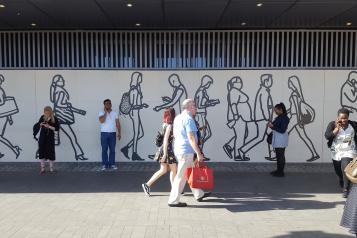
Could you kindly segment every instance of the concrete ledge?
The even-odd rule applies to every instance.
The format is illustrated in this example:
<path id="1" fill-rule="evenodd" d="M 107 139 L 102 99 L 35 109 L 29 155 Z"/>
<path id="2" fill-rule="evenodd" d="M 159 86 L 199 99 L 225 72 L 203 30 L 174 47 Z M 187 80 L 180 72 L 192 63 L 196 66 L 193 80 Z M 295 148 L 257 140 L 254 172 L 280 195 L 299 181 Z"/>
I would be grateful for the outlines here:
<path id="1" fill-rule="evenodd" d="M 208 166 L 212 167 L 217 172 L 269 172 L 277 168 L 275 162 L 268 163 L 236 162 L 208 162 Z M 330 173 L 334 171 L 332 164 L 328 163 L 287 163 L 285 172 L 298 173 Z M 99 171 L 101 167 L 101 163 L 97 162 L 56 162 L 56 169 L 60 171 L 73 172 L 78 172 Z M 0 172 L 12 172 L 16 171 L 21 172 L 39 171 L 39 162 L 0 162 Z M 117 162 L 118 171 L 128 172 L 135 171 L 143 171 L 152 172 L 157 170 L 159 166 L 158 163 L 152 162 Z"/>

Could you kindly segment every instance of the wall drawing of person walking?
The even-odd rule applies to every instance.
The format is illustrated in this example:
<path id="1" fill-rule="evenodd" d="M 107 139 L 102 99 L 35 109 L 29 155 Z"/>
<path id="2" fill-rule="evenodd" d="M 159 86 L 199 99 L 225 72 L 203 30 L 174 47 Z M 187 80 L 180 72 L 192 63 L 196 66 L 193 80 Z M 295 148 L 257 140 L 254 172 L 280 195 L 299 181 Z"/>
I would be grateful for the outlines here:
<path id="1" fill-rule="evenodd" d="M 340 103 L 342 108 L 344 108 L 348 109 L 352 112 L 357 112 L 356 101 L 357 103 L 357 71 L 351 71 L 348 76 L 348 78 L 344 83 L 341 88 L 340 93 Z"/>
<path id="2" fill-rule="evenodd" d="M 4 89 L 3 89 L 2 85 L 5 80 L 4 76 L 0 74 L 0 123 L 2 126 L 2 128 L 0 136 L 0 142 L 10 149 L 15 155 L 16 159 L 20 156 L 20 153 L 22 149 L 17 145 L 13 145 L 5 136 L 6 129 L 8 124 L 13 126 L 13 120 L 12 116 L 18 113 L 19 111 L 15 98 L 10 96 L 7 96 Z M 4 154 L 0 152 L 0 158 L 4 156 Z"/>
<path id="3" fill-rule="evenodd" d="M 78 141 L 76 134 L 71 126 L 75 123 L 75 113 L 83 116 L 87 113 L 84 110 L 74 107 L 70 101 L 70 96 L 68 92 L 65 87 L 65 81 L 62 75 L 55 75 L 52 79 L 52 83 L 50 87 L 50 100 L 53 104 L 54 111 L 55 115 L 58 119 L 60 124 L 60 129 L 68 138 L 74 151 L 76 161 L 77 160 L 89 160 L 85 156 L 82 148 Z M 58 145 L 60 144 L 59 133 L 56 138 L 57 140 L 56 144 Z"/>
<path id="4" fill-rule="evenodd" d="M 246 143 L 238 150 L 239 154 L 237 158 L 234 159 L 237 161 L 248 161 L 251 159 L 245 154 L 264 140 L 267 134 L 267 123 L 272 120 L 273 112 L 273 104 L 272 97 L 270 91 L 271 86 L 272 87 L 273 83 L 273 79 L 271 74 L 263 74 L 260 78 L 260 86 L 258 90 L 255 98 L 254 107 L 253 121 L 254 121 L 257 129 L 257 133 L 255 137 L 254 137 Z M 269 145 L 268 150 L 270 151 Z M 248 130 L 248 135 L 250 133 Z"/>
<path id="5" fill-rule="evenodd" d="M 288 110 L 288 113 L 290 120 L 288 131 L 289 135 L 294 131 L 296 131 L 299 137 L 304 143 L 307 147 L 311 153 L 311 157 L 306 162 L 311 162 L 320 158 L 317 152 L 313 143 L 307 134 L 304 126 L 313 122 L 315 118 L 315 110 L 308 104 L 305 101 L 302 90 L 300 80 L 297 76 L 291 76 L 288 80 L 288 87 L 291 91 L 289 99 L 290 106 Z"/>
<path id="6" fill-rule="evenodd" d="M 154 110 L 158 112 L 159 111 L 167 108 L 172 107 L 174 108 L 176 112 L 181 112 L 181 105 L 183 101 L 187 98 L 187 92 L 185 87 L 182 83 L 178 75 L 176 74 L 171 74 L 168 79 L 168 81 L 173 90 L 171 97 L 167 96 L 163 96 L 162 98 L 163 104 L 154 107 Z"/>
<path id="7" fill-rule="evenodd" d="M 227 83 L 227 88 L 228 92 L 227 99 L 228 104 L 227 117 L 227 126 L 234 131 L 234 135 L 228 142 L 223 145 L 223 149 L 230 159 L 234 159 L 236 161 L 241 161 L 242 159 L 239 149 L 246 143 L 246 139 L 248 135 L 248 122 L 252 122 L 252 111 L 251 107 L 249 103 L 249 96 L 242 91 L 243 85 L 243 80 L 237 76 L 230 79 Z"/>
<path id="8" fill-rule="evenodd" d="M 216 105 L 220 103 L 220 99 L 210 99 L 210 98 L 207 91 L 209 88 L 213 83 L 213 79 L 208 75 L 204 75 L 201 79 L 201 81 L 200 85 L 195 94 L 194 99 L 197 109 L 195 120 L 198 122 L 199 128 L 202 128 L 201 133 L 201 139 L 200 143 L 199 143 L 202 150 L 206 141 L 212 136 L 212 132 L 210 126 L 210 125 L 207 119 L 207 108 L 216 106 Z"/>
<path id="9" fill-rule="evenodd" d="M 121 151 L 127 159 L 130 159 L 129 154 L 129 149 L 132 149 L 132 153 L 131 160 L 136 161 L 143 161 L 144 159 L 140 157 L 137 150 L 138 148 L 138 143 L 140 139 L 144 137 L 144 131 L 140 114 L 140 111 L 145 108 L 148 108 L 148 104 L 143 103 L 143 96 L 141 88 L 142 78 L 142 73 L 138 72 L 134 72 L 131 77 L 130 88 L 128 93 L 124 93 L 120 104 L 120 112 L 123 114 L 128 114 L 132 122 L 132 126 L 133 136 L 132 138 L 126 146 L 122 147 Z"/>

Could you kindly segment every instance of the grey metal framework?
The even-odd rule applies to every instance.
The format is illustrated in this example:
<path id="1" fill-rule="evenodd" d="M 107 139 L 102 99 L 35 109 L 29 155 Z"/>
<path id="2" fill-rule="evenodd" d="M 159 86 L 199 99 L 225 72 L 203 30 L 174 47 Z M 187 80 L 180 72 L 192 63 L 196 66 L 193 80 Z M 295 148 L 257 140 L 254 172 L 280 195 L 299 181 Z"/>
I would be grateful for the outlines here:
<path id="1" fill-rule="evenodd" d="M 275 68 L 352 68 L 357 67 L 357 31 L 324 30 L 248 30 L 246 31 L 12 31 L 0 32 L 0 68 L 5 69 L 246 69 Z"/>

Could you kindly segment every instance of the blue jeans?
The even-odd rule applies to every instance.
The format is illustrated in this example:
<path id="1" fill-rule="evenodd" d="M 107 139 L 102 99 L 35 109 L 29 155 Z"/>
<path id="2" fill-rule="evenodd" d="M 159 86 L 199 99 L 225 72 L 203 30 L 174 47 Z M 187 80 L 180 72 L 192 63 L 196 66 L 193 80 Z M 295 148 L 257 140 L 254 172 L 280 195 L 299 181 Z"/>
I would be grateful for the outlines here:
<path id="1" fill-rule="evenodd" d="M 102 156 L 102 165 L 108 168 L 113 165 L 115 165 L 115 156 L 116 136 L 116 132 L 101 132 L 101 136 Z M 108 147 L 109 149 L 109 159 L 108 156 Z"/>

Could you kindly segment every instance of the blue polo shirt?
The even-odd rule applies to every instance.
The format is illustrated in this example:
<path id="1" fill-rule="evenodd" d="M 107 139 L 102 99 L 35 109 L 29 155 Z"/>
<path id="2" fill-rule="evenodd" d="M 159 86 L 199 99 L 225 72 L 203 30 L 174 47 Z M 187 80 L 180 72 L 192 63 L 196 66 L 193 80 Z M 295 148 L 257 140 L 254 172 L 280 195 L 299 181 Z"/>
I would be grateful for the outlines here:
<path id="1" fill-rule="evenodd" d="M 174 122 L 173 130 L 174 136 L 174 152 L 175 156 L 181 156 L 185 154 L 191 154 L 195 153 L 189 142 L 188 135 L 189 132 L 193 132 L 193 133 L 195 137 L 196 144 L 197 142 L 197 128 L 195 123 L 191 115 L 188 111 L 184 110 L 182 113 L 175 117 Z"/>

